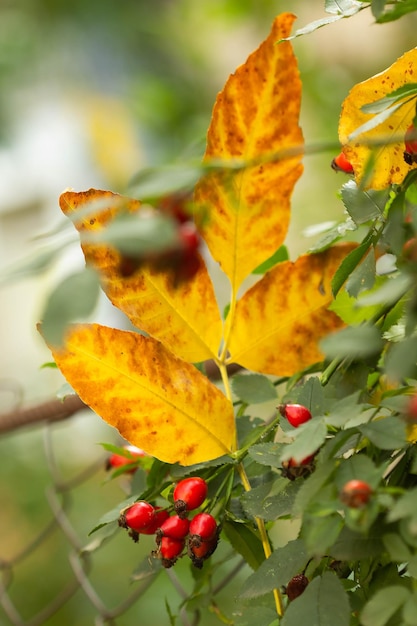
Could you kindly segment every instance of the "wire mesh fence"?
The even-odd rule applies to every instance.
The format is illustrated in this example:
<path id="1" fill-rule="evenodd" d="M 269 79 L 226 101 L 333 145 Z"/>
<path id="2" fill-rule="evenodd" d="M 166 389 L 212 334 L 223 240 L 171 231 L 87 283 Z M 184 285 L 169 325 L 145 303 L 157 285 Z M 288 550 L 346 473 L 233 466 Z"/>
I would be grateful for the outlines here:
<path id="1" fill-rule="evenodd" d="M 47 422 L 32 429 L 31 435 L 14 432 L 8 442 L 2 437 L 2 457 L 17 455 L 14 463 L 6 463 L 2 480 L 3 517 L 0 544 L 0 626 L 64 626 L 68 624 L 126 626 L 140 622 L 142 626 L 157 624 L 175 624 L 189 626 L 218 624 L 225 621 L 224 604 L 232 611 L 234 594 L 245 570 L 244 562 L 230 550 L 230 546 L 220 545 L 216 563 L 210 566 L 210 573 L 197 594 L 199 572 L 191 572 L 189 563 L 179 563 L 175 568 L 164 570 L 156 559 L 151 558 L 152 547 L 151 538 L 146 538 L 136 546 L 121 529 L 108 528 L 89 536 L 99 517 L 126 497 L 119 484 L 126 476 L 109 481 L 104 468 L 106 453 L 96 445 L 83 443 L 81 453 L 82 459 L 75 464 L 67 463 L 71 448 L 70 438 L 82 440 L 85 435 L 85 418 L 78 413 L 63 423 Z M 27 464 L 19 470 L 21 455 L 27 455 Z"/>

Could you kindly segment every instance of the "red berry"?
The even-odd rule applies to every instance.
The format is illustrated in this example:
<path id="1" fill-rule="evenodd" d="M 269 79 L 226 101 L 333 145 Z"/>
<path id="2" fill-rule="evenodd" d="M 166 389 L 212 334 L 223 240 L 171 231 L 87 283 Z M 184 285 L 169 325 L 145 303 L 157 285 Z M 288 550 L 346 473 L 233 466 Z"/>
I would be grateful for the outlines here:
<path id="1" fill-rule="evenodd" d="M 336 171 L 342 171 L 348 174 L 352 174 L 354 172 L 353 167 L 346 157 L 342 151 L 341 153 L 334 158 L 331 163 L 332 168 Z"/>
<path id="2" fill-rule="evenodd" d="M 308 465 L 311 463 L 315 456 L 314 454 L 313 454 L 306 457 L 300 461 L 296 461 L 293 457 L 288 460 L 288 467 L 296 468 L 299 467 Z"/>
<path id="3" fill-rule="evenodd" d="M 209 541 L 214 538 L 217 532 L 217 523 L 214 517 L 207 513 L 198 513 L 191 521 L 189 527 L 189 532 L 191 536 L 200 541 Z"/>
<path id="4" fill-rule="evenodd" d="M 187 535 L 189 531 L 189 527 L 190 523 L 188 519 L 179 517 L 178 515 L 174 515 L 167 518 L 160 526 L 157 531 L 157 535 L 160 537 L 169 537 L 175 539 L 183 539 Z"/>
<path id="5" fill-rule="evenodd" d="M 140 534 L 146 534 L 150 535 L 155 534 L 160 527 L 169 517 L 169 513 L 164 509 L 160 509 L 160 507 L 155 507 L 155 511 L 153 519 L 149 526 L 142 530 Z"/>
<path id="6" fill-rule="evenodd" d="M 204 561 L 212 555 L 216 549 L 218 544 L 218 533 L 216 532 L 215 536 L 210 540 L 196 543 L 193 539 L 193 537 L 189 538 L 187 551 L 188 555 L 191 559 L 194 566 L 201 569 Z"/>
<path id="7" fill-rule="evenodd" d="M 175 562 L 183 550 L 185 545 L 185 539 L 174 539 L 170 537 L 162 537 L 159 552 L 162 559 L 162 563 L 164 567 L 171 567 Z"/>
<path id="8" fill-rule="evenodd" d="M 190 212 L 187 206 L 192 198 L 192 193 L 181 191 L 167 195 L 160 199 L 158 206 L 158 208 L 167 214 L 172 216 L 177 222 L 181 224 L 190 220 Z"/>
<path id="9" fill-rule="evenodd" d="M 407 164 L 412 165 L 413 163 L 417 163 L 417 130 L 412 123 L 407 129 L 405 133 L 404 140 L 405 148 L 404 155 L 404 159 Z"/>
<path id="10" fill-rule="evenodd" d="M 346 483 L 340 493 L 340 499 L 345 505 L 351 508 L 360 508 L 366 505 L 368 502 L 372 493 L 372 489 L 368 483 L 364 481 L 356 479 L 352 479 Z"/>
<path id="11" fill-rule="evenodd" d="M 417 421 L 417 394 L 413 394 L 415 395 L 412 395 L 408 403 L 408 405 L 406 411 L 406 418 L 409 422 L 416 423 Z"/>
<path id="12" fill-rule="evenodd" d="M 308 408 L 302 405 L 298 404 L 283 404 L 285 405 L 280 405 L 279 410 L 282 416 L 284 416 L 293 427 L 297 428 L 302 424 L 312 419 L 312 415 Z"/>
<path id="13" fill-rule="evenodd" d="M 208 489 L 206 481 L 199 477 L 192 477 L 181 480 L 174 489 L 173 497 L 177 514 L 183 517 L 187 510 L 188 511 L 196 509 L 203 503 L 207 495 Z"/>
<path id="14" fill-rule="evenodd" d="M 138 533 L 140 533 L 147 529 L 153 521 L 155 512 L 154 507 L 149 503 L 145 501 L 139 501 L 130 506 L 122 515 L 123 521 L 125 522 L 125 526 Z"/>
<path id="15" fill-rule="evenodd" d="M 412 237 L 412 238 L 405 242 L 405 243 L 402 250 L 403 257 L 408 261 L 415 262 L 417 261 L 417 239 L 416 237 Z"/>
<path id="16" fill-rule="evenodd" d="M 121 454 L 113 453 L 109 458 L 106 465 L 106 469 L 116 468 L 131 464 L 138 458 L 143 457 L 148 455 L 141 449 L 131 445 L 124 446 L 124 450 L 126 450 L 126 456 Z M 134 473 L 138 468 L 134 467 L 129 470 L 129 473 Z"/>
<path id="17" fill-rule="evenodd" d="M 302 574 L 300 574 L 293 577 L 289 582 L 285 590 L 289 600 L 291 601 L 300 596 L 304 591 L 308 585 L 309 581 L 307 577 Z"/>
<path id="18" fill-rule="evenodd" d="M 194 222 L 188 221 L 180 225 L 178 232 L 181 244 L 185 251 L 196 251 L 200 244 L 200 237 Z"/>

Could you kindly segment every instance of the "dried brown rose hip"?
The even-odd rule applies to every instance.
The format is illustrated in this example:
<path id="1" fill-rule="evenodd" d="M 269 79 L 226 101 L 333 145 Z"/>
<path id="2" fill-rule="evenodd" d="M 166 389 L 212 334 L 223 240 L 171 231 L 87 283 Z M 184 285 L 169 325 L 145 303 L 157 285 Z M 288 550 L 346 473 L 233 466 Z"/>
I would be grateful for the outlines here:
<path id="1" fill-rule="evenodd" d="M 300 596 L 305 590 L 309 583 L 308 578 L 304 574 L 300 574 L 293 577 L 289 582 L 285 590 L 288 597 L 289 601 L 291 601 Z"/>

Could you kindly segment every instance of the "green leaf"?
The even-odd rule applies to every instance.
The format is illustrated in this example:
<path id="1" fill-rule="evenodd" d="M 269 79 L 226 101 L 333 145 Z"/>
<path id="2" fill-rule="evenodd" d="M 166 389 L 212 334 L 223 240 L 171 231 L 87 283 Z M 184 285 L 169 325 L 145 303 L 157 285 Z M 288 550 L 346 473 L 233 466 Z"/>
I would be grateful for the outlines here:
<path id="1" fill-rule="evenodd" d="M 365 606 L 361 613 L 360 619 L 363 626 L 384 626 L 395 613 L 406 601 L 410 594 L 409 590 L 402 586 L 398 585 L 392 585 L 384 588 L 375 593 Z"/>
<path id="2" fill-rule="evenodd" d="M 351 180 L 344 184 L 341 190 L 342 201 L 346 209 L 356 224 L 362 224 L 382 216 L 387 202 L 390 196 L 390 190 L 384 190 L 380 191 L 372 190 L 362 190 L 358 188 L 355 181 Z"/>
<path id="3" fill-rule="evenodd" d="M 365 113 L 375 114 L 385 110 L 397 101 L 413 95 L 417 95 L 417 83 L 408 83 L 391 92 L 388 95 L 373 102 L 362 106 L 361 111 Z M 417 1 L 416 6 L 417 8 Z"/>
<path id="4" fill-rule="evenodd" d="M 352 250 L 344 259 L 337 270 L 332 280 L 332 290 L 334 297 L 336 295 L 349 276 L 365 255 L 372 244 L 373 238 L 373 234 L 371 231 L 364 239 L 360 245 Z"/>
<path id="5" fill-rule="evenodd" d="M 297 402 L 305 406 L 309 409 L 313 416 L 322 414 L 324 409 L 324 392 L 319 377 L 315 376 L 309 378 L 301 388 L 297 398 Z"/>
<path id="6" fill-rule="evenodd" d="M 146 556 L 132 574 L 131 579 L 137 581 L 143 581 L 147 580 L 150 584 L 155 577 L 164 569 L 161 563 L 161 559 L 150 559 L 149 556 Z"/>
<path id="7" fill-rule="evenodd" d="M 376 354 L 382 350 L 383 344 L 379 330 L 374 326 L 365 323 L 360 326 L 354 327 L 348 327 L 329 335 L 320 342 L 320 348 L 325 353 L 328 358 L 337 358 L 341 359 L 347 357 L 356 358 L 361 359 Z"/>
<path id="8" fill-rule="evenodd" d="M 336 471 L 335 482 L 338 489 L 341 490 L 346 483 L 353 479 L 360 479 L 366 482 L 374 489 L 377 487 L 381 480 L 386 467 L 376 467 L 372 460 L 367 456 L 363 454 L 356 454 L 347 459 L 343 459 Z"/>
<path id="9" fill-rule="evenodd" d="M 362 8 L 362 4 L 356 0 L 325 0 L 325 9 L 327 13 L 336 14 L 344 16 L 349 16 L 353 15 L 357 12 Z"/>
<path id="10" fill-rule="evenodd" d="M 403 100 L 394 104 L 390 107 L 385 109 L 363 124 L 352 132 L 348 137 L 348 142 L 354 141 L 358 136 L 363 134 L 375 128 L 387 120 L 389 117 L 403 106 L 408 103 L 409 100 Z"/>
<path id="11" fill-rule="evenodd" d="M 106 228 L 96 232 L 81 233 L 82 243 L 102 243 L 114 246 L 122 253 L 127 255 L 144 256 L 154 253 L 162 252 L 175 246 L 178 240 L 177 226 L 174 220 L 162 214 L 152 213 L 141 216 L 122 211 Z"/>
<path id="12" fill-rule="evenodd" d="M 305 26 L 295 31 L 294 35 L 283 39 L 280 41 L 290 41 L 295 38 L 304 35 L 309 34 L 322 27 L 340 20 L 345 16 L 340 14 L 338 15 L 334 15 L 327 17 L 322 18 L 309 23 Z"/>
<path id="13" fill-rule="evenodd" d="M 367 534 L 359 533 L 347 527 L 344 527 L 335 543 L 329 548 L 329 552 L 335 559 L 343 561 L 361 561 L 368 558 L 373 558 L 385 551 L 378 529 L 372 529 Z"/>
<path id="14" fill-rule="evenodd" d="M 258 532 L 249 528 L 244 524 L 232 521 L 225 521 L 222 527 L 222 531 L 225 535 L 236 552 L 241 555 L 253 570 L 257 570 L 265 559 L 261 541 Z"/>
<path id="15" fill-rule="evenodd" d="M 359 325 L 363 322 L 371 320 L 373 316 L 377 314 L 380 309 L 380 305 L 375 305 L 366 307 L 362 306 L 358 306 L 356 297 L 350 296 L 348 292 L 344 289 L 341 289 L 328 308 L 339 316 L 346 325 Z"/>
<path id="16" fill-rule="evenodd" d="M 374 445 L 383 450 L 392 450 L 403 447 L 407 444 L 406 437 L 406 430 L 404 422 L 396 416 L 389 416 L 373 421 L 368 424 L 364 424 L 359 427 L 360 432 L 371 441 Z"/>
<path id="17" fill-rule="evenodd" d="M 413 488 L 403 495 L 399 499 L 394 505 L 391 510 L 388 514 L 387 518 L 389 522 L 396 521 L 403 518 L 413 517 L 417 517 L 417 488 Z"/>
<path id="18" fill-rule="evenodd" d="M 284 245 L 282 245 L 269 258 L 252 271 L 253 274 L 265 274 L 269 270 L 279 263 L 290 259 L 289 254 L 288 248 Z"/>
<path id="19" fill-rule="evenodd" d="M 278 468 L 282 466 L 281 459 L 281 454 L 286 444 L 275 442 L 266 443 L 256 444 L 250 447 L 248 451 L 248 455 L 259 464 Z"/>
<path id="20" fill-rule="evenodd" d="M 362 291 L 371 289 L 374 285 L 376 277 L 376 265 L 373 249 L 369 250 L 364 259 L 352 272 L 346 282 L 346 291 L 350 296 L 357 297 Z"/>
<path id="21" fill-rule="evenodd" d="M 130 185 L 128 192 L 129 196 L 140 199 L 142 201 L 152 201 L 165 195 L 181 191 L 192 190 L 197 182 L 207 169 L 203 164 L 176 164 L 163 167 L 156 167 L 145 168 L 135 175 Z"/>
<path id="22" fill-rule="evenodd" d="M 412 280 L 410 276 L 406 274 L 399 274 L 392 278 L 387 277 L 381 278 L 381 282 L 379 288 L 373 290 L 369 293 L 364 293 L 359 296 L 357 302 L 358 306 L 371 306 L 376 304 L 391 305 L 398 301 L 408 290 L 412 284 Z"/>
<path id="23" fill-rule="evenodd" d="M 294 506 L 294 511 L 297 515 L 301 515 L 325 484 L 327 482 L 332 479 L 334 468 L 334 464 L 333 460 L 329 460 L 316 468 L 316 469 L 303 483 L 297 494 Z"/>
<path id="24" fill-rule="evenodd" d="M 89 316 L 93 311 L 97 303 L 100 290 L 99 280 L 96 272 L 89 268 L 87 268 L 82 271 L 73 274 L 64 279 L 49 296 L 42 317 L 42 334 L 47 343 L 57 346 L 61 345 L 63 341 L 63 337 L 67 326 L 70 322 L 79 321 Z"/>
<path id="25" fill-rule="evenodd" d="M 231 379 L 232 389 L 236 396 L 241 400 L 247 404 L 257 404 L 277 399 L 277 392 L 275 387 L 270 380 L 266 376 L 259 374 L 237 374 Z"/>
<path id="26" fill-rule="evenodd" d="M 291 434 L 296 437 L 295 441 L 285 446 L 284 451 L 281 457 L 281 461 L 285 461 L 291 458 L 294 458 L 296 462 L 300 462 L 306 457 L 316 452 L 325 440 L 327 433 L 327 429 L 323 419 L 317 418 L 313 418 L 313 419 L 297 428 L 294 432 L 291 430 Z"/>
<path id="27" fill-rule="evenodd" d="M 97 531 L 104 526 L 113 522 L 117 521 L 119 517 L 122 510 L 123 510 L 132 504 L 137 500 L 137 495 L 133 495 L 128 498 L 120 503 L 115 507 L 111 510 L 106 513 L 101 517 L 96 525 L 89 533 L 90 535 Z"/>
<path id="28" fill-rule="evenodd" d="M 385 370 L 387 375 L 390 379 L 399 381 L 406 378 L 413 377 L 416 372 L 417 362 L 417 337 L 408 337 L 401 341 L 391 344 L 387 353 L 385 361 Z"/>
<path id="29" fill-rule="evenodd" d="M 307 587 L 303 594 L 289 604 L 282 620 L 282 626 L 299 626 L 303 625 L 314 626 L 349 626 L 350 622 L 350 608 L 348 598 L 342 584 L 339 580 L 336 575 L 330 572 L 326 572 L 321 576 L 316 576 Z"/>
<path id="30" fill-rule="evenodd" d="M 315 243 L 308 249 L 308 253 L 315 253 L 320 252 L 326 249 L 339 240 L 348 232 L 357 230 L 357 226 L 349 216 L 345 222 L 339 223 L 332 228 L 331 228 Z"/>
<path id="31" fill-rule="evenodd" d="M 240 593 L 241 598 L 253 598 L 268 593 L 274 589 L 286 585 L 291 578 L 302 571 L 307 561 L 308 557 L 304 542 L 300 538 L 290 542 L 283 547 L 275 550 L 269 558 L 264 561 L 257 571 L 252 574 L 245 582 Z"/>
<path id="32" fill-rule="evenodd" d="M 294 503 L 296 495 L 300 486 L 300 481 L 289 481 L 283 478 L 279 478 L 273 483 L 263 484 L 254 488 L 249 492 L 244 493 L 241 498 L 242 506 L 247 514 L 254 517 L 260 517 L 266 521 L 272 521 L 291 513 Z"/>
<path id="33" fill-rule="evenodd" d="M 339 513 L 334 512 L 321 516 L 310 515 L 305 518 L 301 533 L 301 536 L 305 541 L 309 554 L 320 556 L 327 553 L 329 547 L 335 542 L 343 527 L 343 519 Z"/>
<path id="34" fill-rule="evenodd" d="M 258 599 L 252 599 L 249 601 L 239 601 L 235 604 L 235 608 L 233 612 L 234 626 L 277 626 L 276 617 L 277 615 L 275 606 L 269 606 L 265 605 L 265 596 L 263 596 Z"/>
<path id="35" fill-rule="evenodd" d="M 382 14 L 385 7 L 386 1 L 387 0 L 372 0 L 371 3 L 371 7 L 372 13 L 376 20 Z"/>
<path id="36" fill-rule="evenodd" d="M 411 12 L 417 11 L 417 0 L 403 0 L 402 2 L 398 2 L 391 11 L 385 13 L 379 17 L 376 21 L 379 23 L 385 23 L 396 20 Z"/>
<path id="37" fill-rule="evenodd" d="M 0 272 L 0 286 L 5 284 L 37 275 L 43 273 L 53 265 L 62 253 L 64 248 L 77 240 L 74 233 L 69 240 L 68 236 L 65 241 L 60 240 L 55 242 L 46 244 L 42 247 L 30 253 L 9 266 L 2 268 Z"/>
<path id="38" fill-rule="evenodd" d="M 400 563 L 408 562 L 412 556 L 409 548 L 398 533 L 386 533 L 382 538 L 384 544 L 389 554 L 391 559 Z"/>
<path id="39" fill-rule="evenodd" d="M 358 415 L 362 410 L 364 405 L 359 405 L 359 399 L 362 392 L 363 391 L 359 390 L 347 396 L 341 400 L 335 402 L 331 407 L 325 418 L 325 422 L 338 428 L 344 427 L 352 418 Z"/>
<path id="40" fill-rule="evenodd" d="M 99 528 L 98 528 L 96 533 L 94 534 L 94 538 L 81 548 L 81 552 L 82 554 L 95 551 L 99 548 L 111 538 L 119 529 L 119 524 L 115 521 Z"/>
<path id="41" fill-rule="evenodd" d="M 404 604 L 402 611 L 403 619 L 406 625 L 407 626 L 417 626 L 417 592 L 413 592 L 408 598 Z"/>

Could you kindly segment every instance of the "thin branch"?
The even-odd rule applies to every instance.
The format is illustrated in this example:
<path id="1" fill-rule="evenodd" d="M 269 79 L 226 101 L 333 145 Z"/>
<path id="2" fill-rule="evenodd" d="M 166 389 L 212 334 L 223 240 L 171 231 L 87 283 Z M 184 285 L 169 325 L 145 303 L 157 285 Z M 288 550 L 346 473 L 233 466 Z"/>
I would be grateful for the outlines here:
<path id="1" fill-rule="evenodd" d="M 72 416 L 79 411 L 88 408 L 86 404 L 76 395 L 70 395 L 63 400 L 55 399 L 49 400 L 30 407 L 16 409 L 0 415 L 0 434 L 14 431 L 18 429 L 26 426 L 38 424 L 41 422 L 53 422 L 60 421 Z"/>

